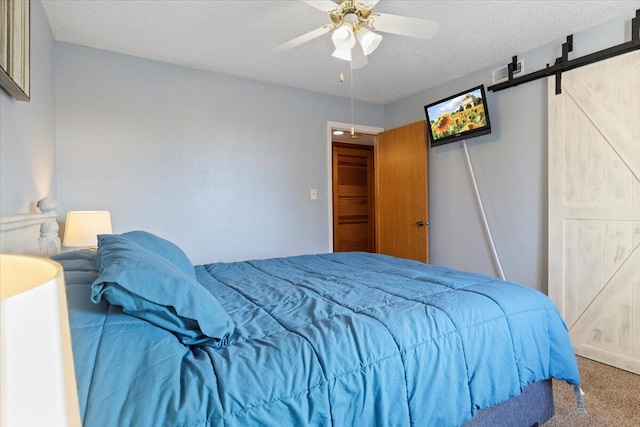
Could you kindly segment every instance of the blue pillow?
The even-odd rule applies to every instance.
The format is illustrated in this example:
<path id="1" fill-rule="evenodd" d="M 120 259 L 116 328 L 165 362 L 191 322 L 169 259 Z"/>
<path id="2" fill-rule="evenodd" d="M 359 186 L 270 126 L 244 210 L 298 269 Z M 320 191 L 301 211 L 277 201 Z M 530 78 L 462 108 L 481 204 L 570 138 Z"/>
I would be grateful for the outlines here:
<path id="1" fill-rule="evenodd" d="M 174 333 L 184 345 L 210 345 L 218 347 L 226 345 L 235 325 L 217 299 L 198 282 L 163 258 L 147 250 L 125 237 L 117 235 L 99 235 L 96 261 L 99 271 L 98 277 L 92 284 L 91 300 L 97 304 L 103 297 L 111 304 L 121 306 L 125 312 Z"/>
<path id="2" fill-rule="evenodd" d="M 180 269 L 195 279 L 196 277 L 194 268 L 186 254 L 174 243 L 146 231 L 130 231 L 121 235 L 126 237 L 149 251 L 161 257 L 166 259 L 174 264 Z"/>

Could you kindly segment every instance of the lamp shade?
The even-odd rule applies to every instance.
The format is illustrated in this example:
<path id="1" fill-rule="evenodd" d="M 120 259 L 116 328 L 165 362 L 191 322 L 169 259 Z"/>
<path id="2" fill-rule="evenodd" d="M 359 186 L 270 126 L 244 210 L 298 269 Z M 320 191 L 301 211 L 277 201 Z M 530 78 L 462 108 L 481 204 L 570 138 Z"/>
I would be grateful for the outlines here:
<path id="1" fill-rule="evenodd" d="M 351 50 L 349 49 L 335 49 L 333 53 L 332 54 L 333 57 L 347 61 L 351 61 Z"/>
<path id="2" fill-rule="evenodd" d="M 67 213 L 65 231 L 63 242 L 63 246 L 74 247 L 97 247 L 97 234 L 112 234 L 112 229 L 110 215 L 109 211 L 71 211 Z"/>
<path id="3" fill-rule="evenodd" d="M 80 426 L 80 420 L 63 274 L 60 264 L 48 259 L 21 255 L 0 254 L 0 426 Z"/>
<path id="4" fill-rule="evenodd" d="M 378 46 L 382 40 L 382 36 L 371 31 L 364 27 L 361 27 L 357 32 L 356 36 L 360 44 L 365 55 L 368 55 L 374 51 Z"/>
<path id="5" fill-rule="evenodd" d="M 356 44 L 351 51 L 351 69 L 357 69 L 361 68 L 366 65 L 367 65 L 368 61 L 366 56 L 363 52 L 362 47 L 358 44 Z"/>
<path id="6" fill-rule="evenodd" d="M 345 24 L 340 27 L 334 30 L 331 37 L 333 42 L 336 49 L 343 49 L 350 50 L 355 44 L 357 42 L 350 24 Z"/>

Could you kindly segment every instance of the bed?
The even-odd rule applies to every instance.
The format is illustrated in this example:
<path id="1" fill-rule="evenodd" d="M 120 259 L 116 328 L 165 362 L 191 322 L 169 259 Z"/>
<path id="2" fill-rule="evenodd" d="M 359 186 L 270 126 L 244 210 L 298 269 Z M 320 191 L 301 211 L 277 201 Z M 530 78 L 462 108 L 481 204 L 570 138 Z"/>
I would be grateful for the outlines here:
<path id="1" fill-rule="evenodd" d="M 576 361 L 564 324 L 549 299 L 533 289 L 492 278 L 377 254 L 339 253 L 192 266 L 178 246 L 149 233 L 137 231 L 120 235 L 101 236 L 99 252 L 73 251 L 53 256 L 64 268 L 81 417 L 85 426 L 296 426 L 319 425 L 348 426 L 473 426 L 490 425 L 527 426 L 542 424 L 553 415 L 551 377 L 577 386 L 580 382 Z"/>

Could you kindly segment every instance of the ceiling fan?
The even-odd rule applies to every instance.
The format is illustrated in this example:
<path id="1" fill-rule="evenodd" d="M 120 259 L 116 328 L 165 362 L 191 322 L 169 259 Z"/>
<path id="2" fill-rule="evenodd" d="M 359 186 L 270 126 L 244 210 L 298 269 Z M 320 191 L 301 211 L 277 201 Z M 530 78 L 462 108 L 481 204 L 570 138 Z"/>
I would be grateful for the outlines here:
<path id="1" fill-rule="evenodd" d="M 336 2 L 329 0 L 302 0 L 307 4 L 328 14 L 332 23 L 316 29 L 274 48 L 274 52 L 283 52 L 324 35 L 330 33 L 335 49 L 332 56 L 351 62 L 351 69 L 357 69 L 369 63 L 366 57 L 376 49 L 382 40 L 382 36 L 373 31 L 383 32 L 424 39 L 431 39 L 439 29 L 439 24 L 435 21 L 389 14 L 372 12 L 372 8 L 377 4 L 379 0 L 343 0 Z"/>

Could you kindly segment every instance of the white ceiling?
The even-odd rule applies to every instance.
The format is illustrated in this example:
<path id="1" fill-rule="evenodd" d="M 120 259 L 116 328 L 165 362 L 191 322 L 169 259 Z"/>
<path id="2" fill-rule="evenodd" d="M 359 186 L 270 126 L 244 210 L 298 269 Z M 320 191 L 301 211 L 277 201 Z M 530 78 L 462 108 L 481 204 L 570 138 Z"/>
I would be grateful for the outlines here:
<path id="1" fill-rule="evenodd" d="M 43 0 L 43 5 L 56 40 L 77 44 L 244 78 L 280 84 L 340 96 L 349 97 L 348 68 L 344 62 L 331 57 L 332 45 L 329 34 L 284 53 L 273 53 L 273 48 L 287 41 L 331 22 L 327 15 L 299 1 L 194 0 Z M 640 7 L 640 1 L 550 1 L 408 1 L 382 0 L 375 6 L 374 11 L 434 20 L 440 22 L 440 30 L 433 39 L 426 41 L 384 33 L 380 47 L 369 57 L 369 65 L 354 71 L 354 98 L 383 105 L 440 84 L 484 67 L 508 62 L 513 56 L 621 16 L 632 18 Z M 337 78 L 342 70 L 348 80 L 341 84 Z"/>

